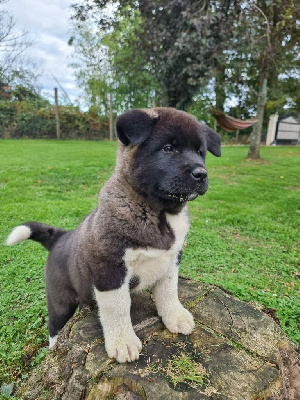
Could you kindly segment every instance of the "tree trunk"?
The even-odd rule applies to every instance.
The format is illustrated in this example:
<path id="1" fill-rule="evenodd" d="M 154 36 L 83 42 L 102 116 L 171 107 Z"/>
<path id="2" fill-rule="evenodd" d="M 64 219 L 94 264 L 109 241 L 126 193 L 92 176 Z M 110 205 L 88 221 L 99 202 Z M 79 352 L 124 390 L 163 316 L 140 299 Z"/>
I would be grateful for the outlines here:
<path id="1" fill-rule="evenodd" d="M 226 97 L 225 88 L 225 66 L 221 65 L 217 67 L 215 88 L 216 100 L 216 108 L 222 111 L 224 111 L 224 105 Z"/>
<path id="2" fill-rule="evenodd" d="M 112 141 L 113 139 L 113 104 L 112 93 L 110 93 L 109 96 L 109 140 Z"/>
<path id="3" fill-rule="evenodd" d="M 250 138 L 250 148 L 248 154 L 248 158 L 253 159 L 260 159 L 260 149 L 261 135 L 265 108 L 267 96 L 267 77 L 265 76 L 261 79 L 261 83 L 259 88 L 258 101 L 258 105 L 257 116 L 259 121 L 254 126 Z"/>
<path id="4" fill-rule="evenodd" d="M 132 293 L 131 315 L 134 329 L 143 342 L 143 347 L 139 359 L 132 363 L 119 364 L 108 357 L 105 351 L 102 331 L 96 310 L 84 308 L 68 322 L 59 335 L 58 342 L 43 361 L 14 395 L 16 399 L 29 400 L 96 400 L 100 399 L 129 400 L 242 400 L 260 399 L 277 400 L 284 399 L 295 400 L 300 399 L 300 368 L 294 346 L 271 317 L 253 306 L 237 299 L 217 287 L 203 283 L 181 278 L 179 282 L 179 296 L 182 302 L 194 315 L 196 326 L 191 336 L 172 334 L 165 328 L 157 314 L 150 292 Z"/>

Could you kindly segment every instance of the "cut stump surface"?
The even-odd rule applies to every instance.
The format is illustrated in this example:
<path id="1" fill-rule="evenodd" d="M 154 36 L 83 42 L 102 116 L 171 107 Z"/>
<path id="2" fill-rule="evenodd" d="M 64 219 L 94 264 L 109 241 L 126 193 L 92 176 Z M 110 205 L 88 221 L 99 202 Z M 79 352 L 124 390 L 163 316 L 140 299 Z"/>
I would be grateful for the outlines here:
<path id="1" fill-rule="evenodd" d="M 143 342 L 143 348 L 138 361 L 132 363 L 120 364 L 108 358 L 105 351 L 102 331 L 96 310 L 84 308 L 70 320 L 61 332 L 57 344 L 42 363 L 31 375 L 26 383 L 22 385 L 16 394 L 17 398 L 32 400 L 94 400 L 98 399 L 133 400 L 195 400 L 199 399 L 230 400 L 277 400 L 281 399 L 300 400 L 300 366 L 295 347 L 272 318 L 252 305 L 238 300 L 218 287 L 182 278 L 179 281 L 179 295 L 182 302 L 193 314 L 196 322 L 196 327 L 191 336 L 171 334 L 164 326 L 157 314 L 150 292 L 132 294 L 132 321 L 136 332 Z"/>

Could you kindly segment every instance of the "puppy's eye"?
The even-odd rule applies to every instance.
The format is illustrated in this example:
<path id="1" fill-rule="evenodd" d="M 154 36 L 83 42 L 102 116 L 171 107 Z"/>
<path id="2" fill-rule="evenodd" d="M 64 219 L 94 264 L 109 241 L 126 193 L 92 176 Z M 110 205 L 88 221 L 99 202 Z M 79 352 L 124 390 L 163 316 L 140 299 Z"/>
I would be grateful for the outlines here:
<path id="1" fill-rule="evenodd" d="M 204 155 L 204 151 L 200 149 L 198 152 L 198 153 L 202 158 Z"/>
<path id="2" fill-rule="evenodd" d="M 169 145 L 165 145 L 167 146 L 164 146 L 162 150 L 165 152 L 169 153 L 173 152 L 173 146 Z"/>

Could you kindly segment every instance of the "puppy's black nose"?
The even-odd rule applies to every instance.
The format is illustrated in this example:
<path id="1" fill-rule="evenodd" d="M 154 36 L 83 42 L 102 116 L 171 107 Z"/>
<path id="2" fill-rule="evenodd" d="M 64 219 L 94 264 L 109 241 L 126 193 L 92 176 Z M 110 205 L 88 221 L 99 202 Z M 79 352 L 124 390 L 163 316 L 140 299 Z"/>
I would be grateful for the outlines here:
<path id="1" fill-rule="evenodd" d="M 205 168 L 201 167 L 199 167 L 195 168 L 192 172 L 192 176 L 196 179 L 201 181 L 205 179 L 207 176 L 207 172 Z"/>

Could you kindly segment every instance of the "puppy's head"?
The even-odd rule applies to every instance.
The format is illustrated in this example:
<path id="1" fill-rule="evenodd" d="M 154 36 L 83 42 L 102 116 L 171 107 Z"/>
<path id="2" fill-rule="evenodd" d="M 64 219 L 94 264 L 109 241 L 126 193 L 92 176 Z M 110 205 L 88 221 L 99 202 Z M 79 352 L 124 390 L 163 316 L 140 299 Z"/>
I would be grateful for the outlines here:
<path id="1" fill-rule="evenodd" d="M 170 108 L 153 108 L 128 111 L 117 118 L 116 130 L 120 143 L 118 166 L 119 173 L 125 174 L 125 179 L 137 190 L 141 191 L 151 199 L 167 207 L 195 199 L 198 195 L 202 195 L 207 191 L 208 183 L 207 170 L 205 164 L 205 158 L 207 150 L 217 157 L 221 155 L 221 141 L 219 135 L 205 125 L 200 123 L 193 117 L 185 112 Z"/>

